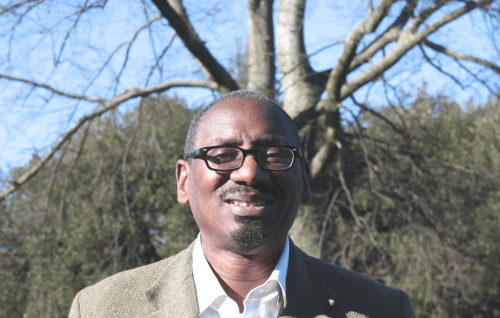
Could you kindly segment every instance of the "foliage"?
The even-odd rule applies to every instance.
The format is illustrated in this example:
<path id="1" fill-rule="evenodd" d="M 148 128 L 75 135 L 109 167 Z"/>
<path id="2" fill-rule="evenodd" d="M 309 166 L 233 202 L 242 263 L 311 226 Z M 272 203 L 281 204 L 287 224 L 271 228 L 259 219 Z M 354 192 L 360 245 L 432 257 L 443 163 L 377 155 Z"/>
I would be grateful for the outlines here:
<path id="1" fill-rule="evenodd" d="M 138 1 L 78 1 L 20 0 L 0 5 L 0 40 L 4 43 L 0 61 L 0 84 L 6 112 L 26 111 L 17 130 L 27 130 L 31 118 L 38 122 L 52 121 L 55 113 L 73 124 L 40 158 L 35 156 L 29 166 L 12 171 L 9 180 L 4 180 L 0 200 L 2 224 L 0 278 L 6 278 L 8 288 L 0 291 L 0 314 L 60 317 L 78 289 L 113 273 L 153 261 L 181 249 L 194 235 L 195 227 L 187 208 L 176 204 L 172 166 L 180 153 L 189 115 L 166 99 L 144 99 L 153 94 L 166 94 L 168 90 L 194 88 L 191 98 L 203 89 L 211 97 L 245 87 L 277 99 L 298 126 L 310 162 L 314 204 L 302 207 L 296 223 L 304 235 L 300 246 L 330 260 L 409 291 L 420 316 L 456 316 L 467 307 L 471 315 L 494 316 L 498 286 L 485 281 L 492 270 L 498 270 L 498 211 L 497 128 L 487 120 L 496 116 L 494 105 L 464 110 L 441 97 L 435 100 L 422 93 L 416 104 L 405 108 L 389 107 L 377 114 L 377 105 L 399 102 L 399 89 L 416 89 L 423 77 L 433 77 L 433 85 L 477 93 L 498 96 L 499 1 L 490 0 L 404 1 L 391 0 L 351 2 L 307 2 L 303 0 L 248 1 L 248 11 L 237 1 L 142 0 Z M 143 98 L 138 110 L 119 117 L 112 114 L 138 97 Z M 230 45 L 241 34 L 246 42 L 245 50 Z M 353 112 L 360 125 L 345 126 L 350 117 L 344 107 Z M 242 16 L 233 12 L 248 12 L 248 30 L 242 30 Z M 326 30 L 325 35 L 310 39 L 307 30 Z M 464 38 L 475 38 L 480 45 L 462 45 Z M 72 122 L 75 112 L 87 114 Z"/>
<path id="2" fill-rule="evenodd" d="M 415 102 L 406 107 L 386 107 L 378 114 L 370 112 L 358 114 L 353 122 L 345 126 L 339 159 L 332 161 L 329 174 L 322 177 L 326 199 L 316 195 L 314 221 L 319 231 L 319 256 L 409 292 L 418 317 L 497 317 L 500 313 L 500 178 L 499 102 L 494 98 L 484 107 L 470 104 L 463 107 L 442 96 L 429 97 L 423 89 Z M 133 111 L 94 122 L 72 140 L 34 180 L 0 204 L 2 223 L 0 277 L 5 287 L 0 290 L 0 317 L 65 317 L 74 296 L 79 290 L 116 272 L 150 263 L 178 252 L 195 237 L 197 230 L 188 207 L 176 204 L 174 170 L 176 160 L 181 156 L 187 126 L 192 115 L 179 100 L 144 98 Z M 12 176 L 17 177 L 30 167 L 12 170 Z"/>
<path id="3" fill-rule="evenodd" d="M 498 317 L 500 313 L 500 208 L 499 201 L 500 177 L 500 129 L 497 124 L 500 117 L 499 100 L 492 100 L 485 106 L 468 105 L 466 110 L 444 97 L 430 98 L 423 90 L 413 104 L 408 107 L 388 107 L 382 110 L 383 118 L 372 113 L 362 113 L 346 131 L 347 138 L 343 147 L 341 164 L 345 167 L 331 181 L 331 200 L 318 216 L 323 225 L 322 257 L 409 292 L 418 317 Z"/>
<path id="4" fill-rule="evenodd" d="M 155 99 L 147 98 L 134 110 L 122 115 L 109 116 L 89 125 L 64 148 L 46 170 L 40 172 L 29 185 L 11 196 L 2 206 L 2 234 L 0 245 L 9 250 L 1 255 L 0 276 L 7 285 L 0 290 L 0 317 L 22 317 L 24 313 L 29 317 L 66 317 L 73 298 L 79 290 L 117 272 L 154 262 L 182 250 L 193 240 L 197 231 L 188 206 L 180 206 L 176 200 L 175 162 L 182 154 L 187 127 L 192 116 L 180 101 L 160 97 Z M 12 171 L 13 177 L 23 172 L 27 167 Z"/>

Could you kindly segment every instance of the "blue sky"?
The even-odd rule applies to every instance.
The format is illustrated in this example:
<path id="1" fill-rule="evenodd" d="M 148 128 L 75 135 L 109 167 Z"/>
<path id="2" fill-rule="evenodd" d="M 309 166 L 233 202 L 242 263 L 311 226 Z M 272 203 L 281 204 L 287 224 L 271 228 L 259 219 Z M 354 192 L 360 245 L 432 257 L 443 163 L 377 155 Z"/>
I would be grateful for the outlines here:
<path id="1" fill-rule="evenodd" d="M 129 87 L 143 87 L 149 70 L 148 66 L 172 38 L 173 34 L 164 21 L 154 23 L 155 34 L 141 33 L 130 51 L 126 69 L 121 75 L 121 83 L 115 88 L 112 81 L 119 74 L 126 52 L 125 47 L 118 51 L 105 69 L 99 73 L 102 63 L 117 46 L 130 40 L 133 33 L 146 20 L 139 2 L 110 1 L 106 10 L 96 10 L 91 14 L 82 16 L 80 27 L 70 34 L 66 45 L 60 54 L 61 44 L 72 21 L 64 19 L 75 11 L 73 1 L 51 1 L 46 8 L 26 17 L 22 24 L 17 28 L 11 42 L 9 36 L 0 37 L 0 73 L 46 82 L 60 90 L 110 98 L 116 89 L 118 93 Z M 97 105 L 54 96 L 42 90 L 32 90 L 29 86 L 0 80 L 0 169 L 4 176 L 11 168 L 27 164 L 35 151 L 41 156 L 51 147 L 58 137 L 81 117 L 94 109 Z M 365 1 L 334 2 L 323 0 L 309 0 L 306 14 L 305 37 L 308 54 L 319 51 L 310 59 L 316 71 L 333 67 L 343 47 L 337 43 L 366 15 Z M 235 53 L 237 40 L 244 46 L 248 35 L 247 8 L 244 2 L 223 0 L 216 5 L 212 2 L 189 0 L 185 4 L 198 33 L 221 63 L 227 66 Z M 444 93 L 452 99 L 464 103 L 470 99 L 483 104 L 489 96 L 488 92 L 477 83 L 463 89 L 428 65 L 422 65 L 419 50 L 413 50 L 390 72 L 392 84 L 414 94 L 426 81 L 429 94 Z M 431 38 L 458 51 L 495 61 L 497 53 L 487 38 L 477 34 L 487 34 L 487 25 L 478 13 L 449 24 L 441 35 Z M 154 71 L 149 84 L 154 84 L 164 80 L 202 78 L 200 73 L 179 39 L 174 39 L 163 63 L 163 74 Z M 185 99 L 190 107 L 210 102 L 214 97 L 212 93 L 203 89 L 177 89 L 167 92 Z M 385 98 L 377 92 L 378 84 L 371 88 L 367 86 L 357 93 L 358 99 L 365 99 L 377 107 L 386 104 Z M 2 34 L 7 31 L 13 21 L 4 19 L 0 28 Z M 136 105 L 138 101 L 134 100 L 119 108 L 123 111 Z M 499 88 L 500 80 L 492 77 L 490 84 Z M 469 75 L 458 71 L 458 78 L 466 81 Z M 441 67 L 455 71 L 451 63 L 442 63 Z M 86 84 L 98 74 L 92 86 L 88 89 Z M 58 68 L 54 68 L 54 60 L 59 60 Z M 51 28 L 56 31 L 47 32 Z"/>

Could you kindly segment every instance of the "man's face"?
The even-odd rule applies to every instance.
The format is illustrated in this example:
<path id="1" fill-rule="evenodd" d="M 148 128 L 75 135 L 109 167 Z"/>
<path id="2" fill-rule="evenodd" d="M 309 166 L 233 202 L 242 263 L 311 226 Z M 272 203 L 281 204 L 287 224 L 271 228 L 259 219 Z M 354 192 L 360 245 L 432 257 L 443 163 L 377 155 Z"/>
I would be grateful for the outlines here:
<path id="1" fill-rule="evenodd" d="M 282 246 L 296 216 L 300 201 L 310 201 L 308 178 L 301 162 L 298 158 L 289 170 L 281 171 L 268 171 L 261 168 L 253 155 L 247 155 L 241 167 L 232 171 L 215 171 L 208 169 L 204 161 L 199 158 L 193 159 L 190 167 L 183 159 L 177 163 L 178 197 L 179 202 L 190 204 L 192 212 L 201 232 L 203 243 L 212 245 L 212 247 L 250 255 L 268 249 L 273 249 Z M 244 149 L 255 149 L 264 146 L 292 146 L 299 147 L 299 141 L 294 137 L 293 128 L 283 113 L 261 101 L 253 99 L 232 98 L 221 102 L 206 113 L 199 126 L 193 149 L 211 146 L 237 146 Z"/>

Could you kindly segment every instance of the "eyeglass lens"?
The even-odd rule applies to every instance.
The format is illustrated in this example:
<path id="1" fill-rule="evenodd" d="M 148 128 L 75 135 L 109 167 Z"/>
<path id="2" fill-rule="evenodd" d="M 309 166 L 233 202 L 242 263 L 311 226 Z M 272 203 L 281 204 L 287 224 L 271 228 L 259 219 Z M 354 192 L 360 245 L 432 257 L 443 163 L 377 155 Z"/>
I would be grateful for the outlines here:
<path id="1" fill-rule="evenodd" d="M 256 160 L 261 167 L 270 170 L 281 170 L 289 168 L 293 162 L 294 154 L 292 150 L 290 149 L 278 147 L 265 147 L 258 151 Z M 227 170 L 236 169 L 242 165 L 244 154 L 239 148 L 225 147 L 211 149 L 207 153 L 207 162 L 210 168 L 218 170 Z"/>

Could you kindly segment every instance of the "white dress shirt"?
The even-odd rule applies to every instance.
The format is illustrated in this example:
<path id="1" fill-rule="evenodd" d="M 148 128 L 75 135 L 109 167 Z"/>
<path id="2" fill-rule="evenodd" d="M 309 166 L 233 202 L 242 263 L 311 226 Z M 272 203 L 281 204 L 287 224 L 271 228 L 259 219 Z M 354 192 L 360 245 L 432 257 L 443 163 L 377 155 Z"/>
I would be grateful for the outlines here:
<path id="1" fill-rule="evenodd" d="M 283 310 L 286 306 L 286 276 L 288 267 L 289 255 L 289 239 L 287 236 L 285 246 L 276 266 L 267 281 L 263 284 L 251 290 L 244 300 L 244 311 L 240 315 L 238 306 L 236 302 L 228 297 L 209 265 L 202 250 L 200 234 L 198 235 L 193 252 L 193 274 L 197 299 L 199 318 L 232 318 L 236 317 L 245 318 L 276 318 Z"/>

